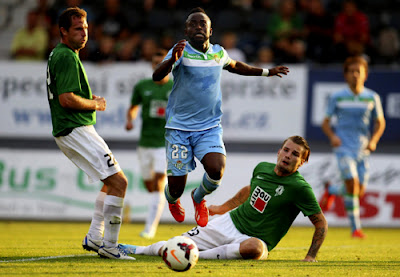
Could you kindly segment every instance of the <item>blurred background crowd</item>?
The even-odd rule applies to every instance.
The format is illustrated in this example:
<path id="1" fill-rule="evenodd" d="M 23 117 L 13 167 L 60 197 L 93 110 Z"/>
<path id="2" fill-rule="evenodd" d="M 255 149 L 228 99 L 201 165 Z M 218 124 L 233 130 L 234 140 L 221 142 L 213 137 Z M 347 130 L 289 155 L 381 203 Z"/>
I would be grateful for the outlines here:
<path id="1" fill-rule="evenodd" d="M 88 11 L 89 41 L 86 47 L 80 53 L 81 59 L 101 63 L 108 63 L 118 61 L 150 61 L 154 53 L 159 47 L 169 49 L 179 40 L 184 38 L 184 23 L 189 11 L 193 8 L 199 6 L 205 9 L 212 21 L 213 35 L 210 42 L 221 44 L 233 59 L 255 64 L 307 63 L 314 64 L 325 64 L 342 63 L 345 57 L 351 55 L 363 55 L 368 58 L 371 65 L 383 65 L 399 66 L 400 0 L 201 0 L 197 1 L 185 0 L 1 0 L 0 5 L 0 35 L 3 45 L 0 50 L 0 59 L 31 60 L 45 61 L 50 51 L 60 40 L 57 22 L 58 15 L 67 7 L 78 6 Z"/>

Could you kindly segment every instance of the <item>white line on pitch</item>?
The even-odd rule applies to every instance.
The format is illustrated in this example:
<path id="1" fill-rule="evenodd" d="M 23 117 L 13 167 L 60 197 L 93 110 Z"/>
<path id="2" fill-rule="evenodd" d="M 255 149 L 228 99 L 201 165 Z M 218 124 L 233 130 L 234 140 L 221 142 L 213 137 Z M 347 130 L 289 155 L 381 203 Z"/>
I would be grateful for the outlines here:
<path id="1" fill-rule="evenodd" d="M 365 247 L 369 247 L 367 248 L 376 247 L 381 247 L 385 245 L 371 245 L 367 244 L 369 245 L 342 245 L 332 246 L 334 245 L 328 246 L 322 246 L 322 248 L 335 248 L 333 249 L 342 248 L 351 248 L 358 247 L 356 248 Z M 297 250 L 306 249 L 310 248 L 307 246 L 303 246 L 305 247 L 276 247 L 275 250 Z M 387 245 L 385 246 L 389 247 L 392 245 Z"/>
<path id="2" fill-rule="evenodd" d="M 0 263 L 4 263 L 21 262 L 27 262 L 31 261 L 48 260 L 52 259 L 69 258 L 78 257 L 93 256 L 97 256 L 97 254 L 84 254 L 80 255 L 74 255 L 56 256 L 49 256 L 43 257 L 31 258 L 12 260 L 0 260 Z"/>

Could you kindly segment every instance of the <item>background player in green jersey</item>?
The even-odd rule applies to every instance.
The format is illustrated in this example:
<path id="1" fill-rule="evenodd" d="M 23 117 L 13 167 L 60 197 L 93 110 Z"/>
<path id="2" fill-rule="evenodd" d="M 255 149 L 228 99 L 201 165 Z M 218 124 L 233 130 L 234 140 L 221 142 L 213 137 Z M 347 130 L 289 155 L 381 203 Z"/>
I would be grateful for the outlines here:
<path id="1" fill-rule="evenodd" d="M 97 133 L 93 126 L 96 122 L 96 111 L 104 111 L 106 107 L 106 100 L 102 97 L 96 96 L 92 94 L 84 68 L 78 56 L 80 49 L 84 48 L 88 38 L 87 14 L 84 10 L 76 7 L 67 9 L 59 16 L 59 28 L 61 36 L 61 41 L 49 55 L 47 71 L 47 89 L 53 128 L 52 133 L 59 148 L 71 161 L 86 173 L 91 181 L 101 180 L 104 184 L 95 202 L 95 210 L 89 230 L 82 243 L 84 249 L 97 252 L 103 258 L 134 260 L 134 258 L 130 257 L 119 247 L 118 240 L 121 224 L 122 210 L 127 184 L 127 179 L 106 143 Z"/>
<path id="2" fill-rule="evenodd" d="M 211 215 L 221 214 L 216 218 L 212 219 L 206 227 L 197 226 L 183 235 L 188 236 L 195 241 L 200 251 L 200 258 L 207 259 L 267 259 L 269 251 L 273 249 L 286 234 L 298 214 L 302 212 L 304 216 L 308 216 L 315 229 L 310 247 L 303 261 L 315 262 L 317 253 L 325 238 L 328 228 L 326 220 L 321 210 L 310 185 L 304 179 L 297 170 L 309 159 L 310 149 L 306 140 L 299 136 L 292 136 L 284 141 L 282 147 L 278 150 L 277 163 L 260 162 L 254 169 L 250 185 L 244 187 L 232 198 L 221 205 L 212 205 L 208 207 Z M 153 255 L 159 255 L 165 241 L 161 241 L 149 246 L 143 246 L 121 245 L 126 251 L 134 254 Z"/>
<path id="3" fill-rule="evenodd" d="M 158 225 L 165 203 L 164 188 L 166 181 L 166 171 L 165 140 L 164 136 L 165 130 L 165 111 L 168 100 L 173 84 L 172 80 L 169 79 L 169 74 L 162 79 L 162 80 L 155 82 L 150 78 L 139 81 L 134 88 L 131 101 L 131 105 L 127 112 L 126 130 L 131 130 L 135 127 L 132 122 L 137 118 L 140 106 L 142 107 L 141 112 L 142 123 L 139 142 L 139 146 L 137 150 L 140 166 L 141 174 L 147 189 L 151 195 L 149 210 L 145 224 L 145 228 L 140 235 L 145 238 L 153 238 L 157 230 Z M 167 53 L 167 50 L 160 50 L 153 56 L 152 61 L 153 69 L 162 61 Z"/>

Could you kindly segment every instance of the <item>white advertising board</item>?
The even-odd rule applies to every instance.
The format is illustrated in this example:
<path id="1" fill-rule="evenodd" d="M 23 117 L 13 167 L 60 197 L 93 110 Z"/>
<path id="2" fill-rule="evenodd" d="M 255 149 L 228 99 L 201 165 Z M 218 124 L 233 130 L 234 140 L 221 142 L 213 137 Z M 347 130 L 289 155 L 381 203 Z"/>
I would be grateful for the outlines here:
<path id="1" fill-rule="evenodd" d="M 85 174 L 77 169 L 60 151 L 24 150 L 0 149 L 0 218 L 5 219 L 73 220 L 90 220 L 94 205 L 94 201 L 101 186 L 101 182 L 89 184 Z M 400 227 L 400 155 L 386 155 L 376 154 L 371 156 L 371 174 L 366 196 L 361 203 L 362 226 L 379 227 Z M 220 204 L 232 197 L 242 187 L 249 184 L 253 168 L 261 161 L 276 161 L 276 154 L 271 153 L 247 154 L 228 153 L 226 169 L 221 186 L 212 194 L 206 197 L 208 204 Z M 144 221 L 147 213 L 150 197 L 141 182 L 136 152 L 131 150 L 122 151 L 114 151 L 115 156 L 121 165 L 129 181 L 128 190 L 126 196 L 127 215 L 133 221 Z M 300 171 L 313 188 L 318 200 L 322 196 L 324 180 L 337 180 L 336 162 L 331 154 L 312 153 L 310 162 L 302 167 Z M 189 174 L 187 186 L 181 201 L 186 210 L 186 223 L 194 223 L 194 215 L 190 192 L 195 187 L 199 185 L 204 171 L 198 162 L 198 168 Z M 330 226 L 347 226 L 348 222 L 339 197 L 332 210 L 325 213 Z M 162 222 L 175 222 L 166 207 L 161 219 Z M 309 219 L 300 214 L 294 224 L 303 225 L 310 225 Z"/>
<path id="2" fill-rule="evenodd" d="M 254 141 L 258 142 L 279 141 L 293 134 L 305 135 L 306 83 L 307 71 L 305 66 L 290 66 L 290 73 L 282 78 L 274 77 L 247 77 L 229 73 L 224 71 L 221 84 L 223 95 L 223 117 L 224 137 L 226 141 Z M 46 63 L 15 63 L 2 61 L 0 65 L 0 137 L 50 138 L 52 129 L 46 93 Z M 136 123 L 137 127 L 132 133 L 124 130 L 126 114 L 130 102 L 133 85 L 143 78 L 151 78 L 152 70 L 148 63 L 123 63 L 103 65 L 84 63 L 93 94 L 105 97 L 107 101 L 107 109 L 103 112 L 97 112 L 97 120 L 96 129 L 104 139 L 137 139 L 140 125 L 140 120 Z"/>

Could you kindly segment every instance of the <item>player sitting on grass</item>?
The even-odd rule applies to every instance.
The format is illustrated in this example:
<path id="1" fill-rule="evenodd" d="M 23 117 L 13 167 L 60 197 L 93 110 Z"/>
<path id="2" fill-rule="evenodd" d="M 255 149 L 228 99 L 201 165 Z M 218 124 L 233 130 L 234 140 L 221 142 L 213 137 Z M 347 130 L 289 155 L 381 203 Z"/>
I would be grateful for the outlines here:
<path id="1" fill-rule="evenodd" d="M 261 162 L 254 169 L 250 185 L 244 187 L 232 198 L 221 205 L 212 205 L 208 207 L 211 215 L 222 215 L 210 221 L 206 227 L 198 226 L 183 234 L 194 240 L 200 251 L 200 259 L 250 259 L 263 260 L 268 257 L 268 252 L 272 250 L 285 235 L 300 211 L 309 218 L 315 227 L 313 238 L 308 253 L 302 261 L 315 262 L 317 253 L 325 238 L 328 229 L 327 222 L 322 212 L 311 187 L 297 170 L 309 159 L 310 149 L 306 140 L 299 136 L 292 136 L 284 141 L 282 147 L 278 150 L 277 163 Z M 163 246 L 166 242 L 161 241 L 148 246 L 120 245 L 128 253 L 143 255 L 159 255 Z"/>

